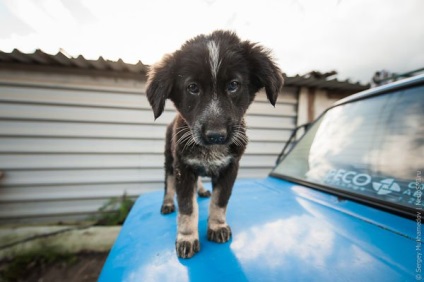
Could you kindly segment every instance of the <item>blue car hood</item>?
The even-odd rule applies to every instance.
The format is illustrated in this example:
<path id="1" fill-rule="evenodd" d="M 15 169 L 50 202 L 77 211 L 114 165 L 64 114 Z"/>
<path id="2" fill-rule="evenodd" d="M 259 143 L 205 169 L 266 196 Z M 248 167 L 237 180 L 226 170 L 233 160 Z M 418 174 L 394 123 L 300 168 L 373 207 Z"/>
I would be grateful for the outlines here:
<path id="1" fill-rule="evenodd" d="M 407 219 L 348 200 L 342 200 L 334 196 L 284 180 L 270 177 L 262 180 L 247 180 L 237 181 L 227 210 L 227 220 L 232 229 L 232 237 L 229 242 L 222 244 L 207 241 L 207 223 L 209 199 L 199 198 L 199 231 L 201 250 L 192 259 L 178 259 L 175 252 L 176 222 L 176 213 L 161 216 L 160 209 L 163 193 L 156 192 L 143 195 L 138 199 L 124 225 L 104 265 L 99 281 L 302 281 L 413 281 L 419 273 L 417 266 L 417 223 L 413 220 Z"/>

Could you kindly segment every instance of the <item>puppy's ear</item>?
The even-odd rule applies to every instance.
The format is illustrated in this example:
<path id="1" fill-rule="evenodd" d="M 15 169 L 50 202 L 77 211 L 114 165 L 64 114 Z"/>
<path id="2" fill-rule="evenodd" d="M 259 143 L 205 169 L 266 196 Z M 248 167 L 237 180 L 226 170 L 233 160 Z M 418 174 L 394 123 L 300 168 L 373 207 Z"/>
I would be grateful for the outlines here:
<path id="1" fill-rule="evenodd" d="M 249 61 L 250 67 L 250 71 L 251 83 L 253 84 L 257 91 L 262 88 L 264 88 L 268 99 L 274 107 L 278 96 L 278 94 L 281 89 L 283 85 L 283 79 L 281 70 L 276 65 L 271 58 L 270 51 L 256 44 L 247 41 L 243 42 L 246 54 Z"/>
<path id="2" fill-rule="evenodd" d="M 161 62 L 152 66 L 148 73 L 148 77 L 146 90 L 146 94 L 149 102 L 153 110 L 155 120 L 161 115 L 164 109 L 166 99 L 169 98 L 171 91 L 172 91 L 174 78 L 173 77 L 174 59 L 172 55 L 168 55 L 163 58 Z"/>

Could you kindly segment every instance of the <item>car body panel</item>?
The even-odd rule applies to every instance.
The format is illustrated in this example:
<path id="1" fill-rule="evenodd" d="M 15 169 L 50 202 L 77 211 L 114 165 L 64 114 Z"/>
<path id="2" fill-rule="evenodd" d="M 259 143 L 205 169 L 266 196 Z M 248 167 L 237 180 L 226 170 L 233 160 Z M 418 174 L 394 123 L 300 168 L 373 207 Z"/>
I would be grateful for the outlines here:
<path id="1" fill-rule="evenodd" d="M 232 237 L 229 242 L 221 244 L 208 241 L 206 236 L 209 199 L 199 198 L 199 233 L 201 249 L 192 259 L 181 259 L 176 256 L 175 248 L 176 226 L 176 213 L 161 216 L 160 209 L 163 193 L 155 192 L 140 196 L 127 219 L 110 253 L 98 281 L 296 281 L 415 281 L 417 223 L 413 220 L 405 218 L 349 200 L 339 198 L 330 194 L 274 177 L 263 179 L 237 181 L 227 210 L 227 220 L 232 229 Z"/>

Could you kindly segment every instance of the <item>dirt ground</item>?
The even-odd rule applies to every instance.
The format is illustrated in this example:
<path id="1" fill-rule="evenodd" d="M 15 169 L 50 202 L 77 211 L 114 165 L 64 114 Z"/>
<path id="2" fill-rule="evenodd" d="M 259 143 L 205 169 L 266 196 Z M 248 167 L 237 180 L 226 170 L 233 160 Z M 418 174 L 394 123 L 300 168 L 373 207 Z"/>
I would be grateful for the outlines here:
<path id="1" fill-rule="evenodd" d="M 0 279 L 1 282 L 5 281 L 28 282 L 55 282 L 59 281 L 76 282 L 86 282 L 97 281 L 98 278 L 104 263 L 107 257 L 107 253 L 81 253 L 72 257 L 71 259 L 53 262 L 49 262 L 40 264 L 34 263 L 29 263 L 19 271 L 19 277 L 9 278 L 5 280 Z M 2 264 L 0 267 L 0 271 L 1 271 L 7 268 L 7 264 Z"/>

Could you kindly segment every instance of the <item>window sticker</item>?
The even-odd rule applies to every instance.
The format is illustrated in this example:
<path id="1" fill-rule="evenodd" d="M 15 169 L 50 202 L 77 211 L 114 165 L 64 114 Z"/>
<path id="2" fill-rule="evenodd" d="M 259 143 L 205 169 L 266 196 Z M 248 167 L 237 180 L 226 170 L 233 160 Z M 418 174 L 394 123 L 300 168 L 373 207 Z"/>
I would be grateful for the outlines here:
<path id="1" fill-rule="evenodd" d="M 402 203 L 410 205 L 417 205 L 421 206 L 424 204 L 421 202 L 422 192 L 422 185 L 417 189 L 416 181 L 412 181 L 408 182 L 403 180 L 399 180 L 392 178 L 373 176 L 369 174 L 353 170 L 339 169 L 330 169 L 326 174 L 322 182 L 327 185 L 348 190 L 360 191 L 373 197 L 391 201 L 391 202 Z"/>
<path id="2" fill-rule="evenodd" d="M 369 185 L 372 180 L 371 176 L 365 173 L 359 173 L 354 171 L 350 171 L 342 169 L 330 169 L 324 179 L 324 183 L 327 184 L 340 187 L 353 189 L 354 190 L 365 190 L 365 186 Z"/>
<path id="3" fill-rule="evenodd" d="M 389 194 L 393 192 L 400 192 L 401 190 L 400 186 L 395 182 L 394 183 L 394 179 L 385 179 L 378 182 L 373 182 L 372 184 L 373 188 L 377 193 L 377 195 L 385 195 Z"/>

